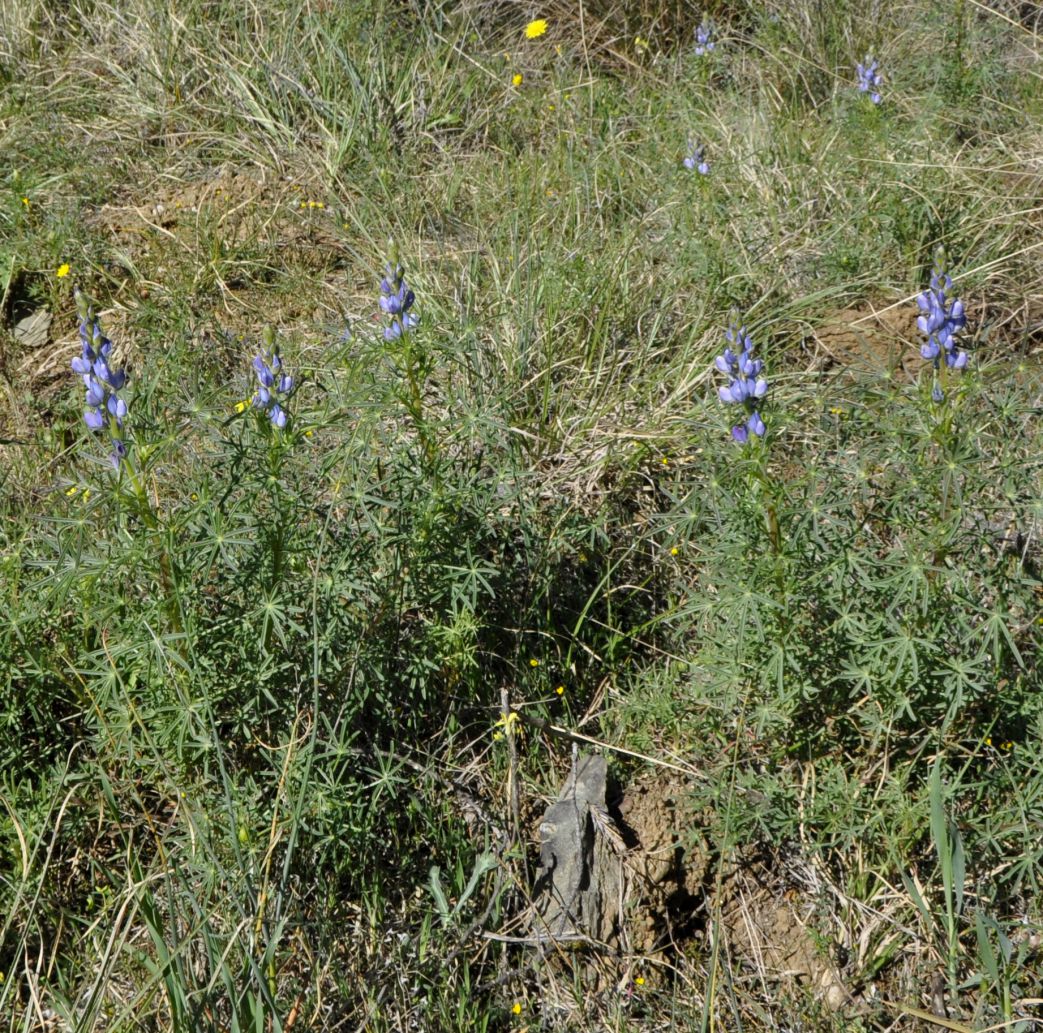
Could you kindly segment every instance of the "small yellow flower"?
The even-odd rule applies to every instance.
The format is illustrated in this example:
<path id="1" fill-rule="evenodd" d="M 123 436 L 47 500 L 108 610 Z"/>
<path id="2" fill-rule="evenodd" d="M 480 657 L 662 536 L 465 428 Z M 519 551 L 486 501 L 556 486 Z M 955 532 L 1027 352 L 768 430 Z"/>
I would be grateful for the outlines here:
<path id="1" fill-rule="evenodd" d="M 307 429 L 309 430 L 306 430 L 304 435 L 307 439 L 313 437 L 314 431 L 311 429 Z"/>
<path id="2" fill-rule="evenodd" d="M 525 30 L 525 35 L 527 39 L 535 39 L 541 37 L 547 32 L 548 24 L 545 19 L 535 19 L 527 24 Z"/>
<path id="3" fill-rule="evenodd" d="M 671 556 L 678 556 L 680 549 L 675 546 L 670 549 Z"/>
<path id="4" fill-rule="evenodd" d="M 559 697 L 564 695 L 565 691 L 565 687 L 563 685 L 559 685 L 555 690 L 555 692 Z"/>
<path id="5" fill-rule="evenodd" d="M 520 720 L 517 712 L 511 711 L 506 716 L 502 715 L 496 723 L 493 737 L 494 741 L 498 741 L 503 738 L 504 733 L 513 735 Z"/>
<path id="6" fill-rule="evenodd" d="M 78 493 L 79 489 L 75 484 L 66 490 L 65 494 L 70 497 L 75 495 Z"/>
<path id="7" fill-rule="evenodd" d="M 661 465 L 664 467 L 669 467 L 669 458 L 664 456 L 660 460 Z"/>
<path id="8" fill-rule="evenodd" d="M 515 73 L 512 77 L 511 83 L 515 87 L 519 87 L 523 81 L 523 77 L 522 73 Z"/>
<path id="9" fill-rule="evenodd" d="M 645 985 L 645 979 L 641 976 L 637 976 L 635 979 L 635 983 L 638 987 Z"/>
<path id="10" fill-rule="evenodd" d="M 535 668 L 540 665 L 540 661 L 535 658 L 529 659 L 529 664 L 531 668 Z"/>
<path id="11" fill-rule="evenodd" d="M 522 1011 L 522 1004 L 519 1002 L 515 1002 L 512 1007 L 512 1013 L 515 1015 L 520 1015 Z"/>
<path id="12" fill-rule="evenodd" d="M 649 46 L 649 40 L 637 35 L 635 38 L 635 48 L 641 51 L 647 51 Z"/>
<path id="13" fill-rule="evenodd" d="M 236 403 L 235 408 L 236 413 L 241 413 L 247 409 L 250 404 L 250 399 Z"/>
<path id="14" fill-rule="evenodd" d="M 56 277 L 60 279 L 66 277 L 70 271 L 70 267 L 69 263 L 63 263 L 56 269 Z"/>
<path id="15" fill-rule="evenodd" d="M 1006 740 L 1001 745 L 1001 749 L 1008 751 L 1012 750 L 1014 746 L 1012 741 Z"/>
<path id="16" fill-rule="evenodd" d="M 21 197 L 21 202 L 26 209 L 28 209 L 31 203 L 29 198 L 26 196 Z"/>
<path id="17" fill-rule="evenodd" d="M 832 406 L 829 410 L 830 413 L 834 415 L 842 415 L 844 412 L 844 408 L 837 406 Z"/>
<path id="18" fill-rule="evenodd" d="M 990 746 L 992 746 L 992 740 L 991 736 L 987 736 L 984 740 L 985 745 Z"/>

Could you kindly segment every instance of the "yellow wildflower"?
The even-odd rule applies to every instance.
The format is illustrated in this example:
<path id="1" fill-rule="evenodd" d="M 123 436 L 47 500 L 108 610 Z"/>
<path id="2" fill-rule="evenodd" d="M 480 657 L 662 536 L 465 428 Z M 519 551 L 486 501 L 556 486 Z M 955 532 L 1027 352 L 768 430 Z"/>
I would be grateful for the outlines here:
<path id="1" fill-rule="evenodd" d="M 546 33 L 549 25 L 545 19 L 535 19 L 527 24 L 525 30 L 525 35 L 527 39 L 535 39 L 540 37 Z"/>
<path id="2" fill-rule="evenodd" d="M 503 732 L 513 734 L 519 722 L 519 716 L 516 712 L 512 711 L 505 716 L 500 717 L 495 726 L 495 730 L 493 735 L 494 741 L 499 741 L 503 736 Z"/>
<path id="3" fill-rule="evenodd" d="M 637 35 L 635 38 L 635 48 L 641 51 L 647 51 L 649 46 L 649 40 Z"/>
<path id="4" fill-rule="evenodd" d="M 670 549 L 671 556 L 678 556 L 680 549 L 675 546 Z"/>
<path id="5" fill-rule="evenodd" d="M 522 1004 L 519 1002 L 515 1002 L 512 1007 L 512 1013 L 515 1015 L 520 1015 L 522 1011 Z"/>
<path id="6" fill-rule="evenodd" d="M 60 279 L 66 277 L 70 271 L 70 267 L 69 263 L 63 263 L 56 269 L 56 277 Z"/>
<path id="7" fill-rule="evenodd" d="M 512 77 L 511 81 L 513 86 L 517 87 L 521 85 L 523 81 L 523 77 L 522 73 L 515 73 Z"/>
<path id="8" fill-rule="evenodd" d="M 251 400 L 247 399 L 236 403 L 235 408 L 236 413 L 241 413 L 247 409 L 251 403 Z"/>
<path id="9" fill-rule="evenodd" d="M 565 691 L 564 685 L 560 685 L 555 689 L 555 693 L 559 696 L 563 696 Z"/>
<path id="10" fill-rule="evenodd" d="M 31 203 L 29 198 L 26 196 L 21 197 L 21 202 L 26 209 L 28 209 Z"/>
<path id="11" fill-rule="evenodd" d="M 645 979 L 641 976 L 637 976 L 635 980 L 635 984 L 639 987 L 645 985 Z"/>
<path id="12" fill-rule="evenodd" d="M 535 658 L 529 659 L 529 664 L 531 668 L 535 668 L 540 665 L 540 661 Z"/>

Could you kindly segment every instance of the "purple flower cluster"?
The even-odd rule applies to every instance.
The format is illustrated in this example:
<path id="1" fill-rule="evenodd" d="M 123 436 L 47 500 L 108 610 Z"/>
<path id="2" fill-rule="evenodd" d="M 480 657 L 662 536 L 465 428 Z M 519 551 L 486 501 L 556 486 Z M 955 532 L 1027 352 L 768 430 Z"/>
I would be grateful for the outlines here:
<path id="1" fill-rule="evenodd" d="M 860 92 L 869 94 L 871 101 L 875 104 L 881 104 L 882 96 L 880 90 L 883 80 L 879 73 L 879 63 L 867 54 L 864 63 L 856 63 L 856 71 L 859 82 L 858 88 Z"/>
<path id="2" fill-rule="evenodd" d="M 726 404 L 739 404 L 744 406 L 747 416 L 745 424 L 739 423 L 732 427 L 732 437 L 736 442 L 745 443 L 751 434 L 760 437 L 764 435 L 766 428 L 758 410 L 760 400 L 764 398 L 768 390 L 768 383 L 761 375 L 763 368 L 763 360 L 752 358 L 754 346 L 744 327 L 737 330 L 731 326 L 725 335 L 729 344 L 715 360 L 715 367 L 730 378 L 728 385 L 718 389 L 719 398 Z M 732 346 L 739 349 L 739 355 L 734 351 Z"/>
<path id="3" fill-rule="evenodd" d="M 702 56 L 707 53 L 711 52 L 715 49 L 715 45 L 712 40 L 713 30 L 712 24 L 704 17 L 702 21 L 695 31 L 695 36 L 696 44 L 694 51 L 697 56 Z"/>
<path id="4" fill-rule="evenodd" d="M 269 331 L 265 336 L 265 343 L 269 346 L 262 349 L 261 353 L 254 358 L 253 365 L 260 385 L 252 400 L 253 406 L 267 412 L 273 425 L 281 430 L 286 427 L 288 415 L 284 406 L 287 398 L 293 387 L 293 378 L 285 373 L 279 353 L 278 344 L 274 338 L 274 334 Z"/>
<path id="5" fill-rule="evenodd" d="M 948 297 L 953 281 L 944 269 L 944 256 L 939 253 L 932 271 L 930 286 L 917 297 L 917 303 L 921 313 L 917 320 L 918 329 L 927 337 L 921 348 L 921 354 L 924 359 L 933 362 L 935 370 L 940 369 L 943 355 L 946 368 L 961 370 L 966 367 L 968 360 L 967 352 L 957 347 L 956 336 L 966 325 L 967 319 L 962 301 Z M 936 401 L 941 401 L 944 396 L 936 384 L 933 394 Z"/>
<path id="6" fill-rule="evenodd" d="M 126 446 L 121 436 L 123 420 L 127 413 L 127 403 L 117 395 L 127 382 L 124 370 L 113 371 L 109 365 L 112 343 L 103 333 L 91 306 L 83 294 L 76 290 L 75 299 L 80 319 L 79 331 L 82 347 L 81 355 L 71 361 L 71 368 L 81 376 L 86 390 L 86 406 L 84 420 L 89 429 L 94 432 L 108 428 L 113 449 L 108 458 L 117 471 L 126 454 Z"/>
<path id="7" fill-rule="evenodd" d="M 380 283 L 381 295 L 379 301 L 382 312 L 391 320 L 383 331 L 385 339 L 390 342 L 398 339 L 404 333 L 418 326 L 419 318 L 416 314 L 409 311 L 414 304 L 415 295 L 405 282 L 403 267 L 393 259 L 385 265 L 385 274 Z"/>
<path id="8" fill-rule="evenodd" d="M 689 140 L 688 147 L 688 152 L 684 158 L 683 163 L 686 168 L 690 170 L 696 170 L 703 175 L 707 175 L 711 169 L 705 158 L 705 149 L 703 145 L 699 145 Z"/>

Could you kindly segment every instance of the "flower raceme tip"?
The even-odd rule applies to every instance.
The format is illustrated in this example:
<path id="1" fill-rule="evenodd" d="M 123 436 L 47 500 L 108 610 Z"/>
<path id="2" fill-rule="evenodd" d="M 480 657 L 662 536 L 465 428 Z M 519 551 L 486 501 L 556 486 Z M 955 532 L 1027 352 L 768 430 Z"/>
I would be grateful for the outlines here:
<path id="1" fill-rule="evenodd" d="M 415 301 L 415 295 L 404 279 L 404 269 L 395 259 L 385 264 L 385 274 L 381 281 L 379 302 L 381 310 L 389 319 L 388 325 L 384 327 L 383 334 L 388 342 L 398 340 L 403 334 L 415 328 L 419 323 L 418 315 L 410 311 Z"/>
<path id="2" fill-rule="evenodd" d="M 941 369 L 943 357 L 946 369 L 964 370 L 968 362 L 968 353 L 957 345 L 956 338 L 966 325 L 967 319 L 963 300 L 951 298 L 952 280 L 945 268 L 944 255 L 940 250 L 936 257 L 928 287 L 916 299 L 920 314 L 917 319 L 917 326 L 926 339 L 920 348 L 921 356 L 932 363 L 936 374 Z M 931 392 L 934 402 L 944 401 L 944 393 L 936 382 Z"/>
<path id="3" fill-rule="evenodd" d="M 293 378 L 285 372 L 279 352 L 278 344 L 272 331 L 268 330 L 265 334 L 265 345 L 254 359 L 252 363 L 259 385 L 250 403 L 255 407 L 267 413 L 273 426 L 280 430 L 286 429 L 288 415 L 285 406 L 293 387 Z"/>
<path id="4" fill-rule="evenodd" d="M 128 411 L 127 403 L 119 395 L 127 380 L 125 370 L 113 370 L 110 365 L 112 343 L 104 334 L 92 307 L 84 295 L 78 289 L 74 295 L 80 321 L 81 354 L 70 362 L 72 370 L 80 375 L 86 392 L 85 424 L 93 433 L 108 428 L 112 447 L 109 457 L 110 462 L 117 471 L 126 455 L 126 448 L 121 436 L 124 419 Z"/>
<path id="5" fill-rule="evenodd" d="M 733 440 L 741 444 L 747 442 L 751 436 L 763 437 L 767 430 L 759 411 L 759 403 L 767 395 L 769 384 L 762 374 L 764 361 L 753 357 L 754 345 L 744 327 L 737 328 L 733 326 L 728 329 L 724 337 L 728 343 L 723 351 L 715 360 L 715 369 L 729 377 L 728 384 L 718 389 L 718 396 L 723 403 L 730 405 L 743 405 L 747 413 L 746 422 L 733 425 L 731 432 Z"/>
<path id="6" fill-rule="evenodd" d="M 690 171 L 694 170 L 703 175 L 707 175 L 711 169 L 705 157 L 705 149 L 703 145 L 698 144 L 689 140 L 687 153 L 683 160 L 683 165 Z"/>
<path id="7" fill-rule="evenodd" d="M 712 39 L 713 31 L 713 26 L 705 17 L 700 24 L 695 30 L 695 38 L 696 44 L 694 50 L 696 56 L 702 56 L 715 50 L 715 44 Z"/>
<path id="8" fill-rule="evenodd" d="M 856 63 L 856 72 L 858 79 L 858 86 L 859 92 L 868 94 L 873 104 L 881 104 L 882 96 L 880 90 L 883 80 L 879 73 L 879 63 L 868 54 L 863 63 Z"/>

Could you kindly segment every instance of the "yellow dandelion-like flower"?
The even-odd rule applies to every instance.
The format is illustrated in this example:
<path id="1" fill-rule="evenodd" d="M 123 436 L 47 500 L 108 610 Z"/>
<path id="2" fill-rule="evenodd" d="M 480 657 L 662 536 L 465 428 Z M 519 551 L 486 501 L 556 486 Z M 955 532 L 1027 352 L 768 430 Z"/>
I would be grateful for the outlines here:
<path id="1" fill-rule="evenodd" d="M 523 81 L 523 77 L 522 73 L 515 73 L 512 77 L 511 83 L 515 87 L 519 87 Z"/>
<path id="2" fill-rule="evenodd" d="M 563 696 L 565 692 L 565 688 L 563 685 L 559 685 L 555 690 L 555 693 L 559 696 Z"/>
<path id="3" fill-rule="evenodd" d="M 247 409 L 250 404 L 250 400 L 248 399 L 236 403 L 235 408 L 236 413 L 241 413 Z"/>
<path id="4" fill-rule="evenodd" d="M 637 976 L 635 979 L 635 983 L 638 987 L 645 985 L 645 979 L 641 976 Z"/>
<path id="5" fill-rule="evenodd" d="M 535 658 L 529 659 L 529 664 L 531 668 L 535 668 L 540 665 L 540 661 Z"/>
<path id="6" fill-rule="evenodd" d="M 63 263 L 56 269 L 56 277 L 60 279 L 68 276 L 70 269 L 69 263 Z"/>
<path id="7" fill-rule="evenodd" d="M 548 24 L 545 19 L 535 19 L 527 24 L 525 28 L 525 35 L 527 39 L 535 39 L 541 37 L 547 32 Z"/>
<path id="8" fill-rule="evenodd" d="M 664 456 L 660 460 L 661 465 L 664 467 L 669 467 L 669 458 Z"/>
<path id="9" fill-rule="evenodd" d="M 519 1002 L 514 1002 L 511 1010 L 514 1015 L 520 1015 L 522 1011 L 522 1004 Z"/>
<path id="10" fill-rule="evenodd" d="M 992 739 L 990 736 L 986 736 L 984 740 L 984 744 L 988 746 L 992 746 Z"/>
<path id="11" fill-rule="evenodd" d="M 30 199 L 26 196 L 22 196 L 21 201 L 22 204 L 27 210 L 31 205 Z"/>
<path id="12" fill-rule="evenodd" d="M 307 429 L 309 430 L 306 430 L 304 436 L 307 438 L 312 438 L 315 432 L 311 429 Z"/>
<path id="13" fill-rule="evenodd" d="M 671 556 L 678 556 L 680 549 L 675 546 L 670 549 Z"/>

